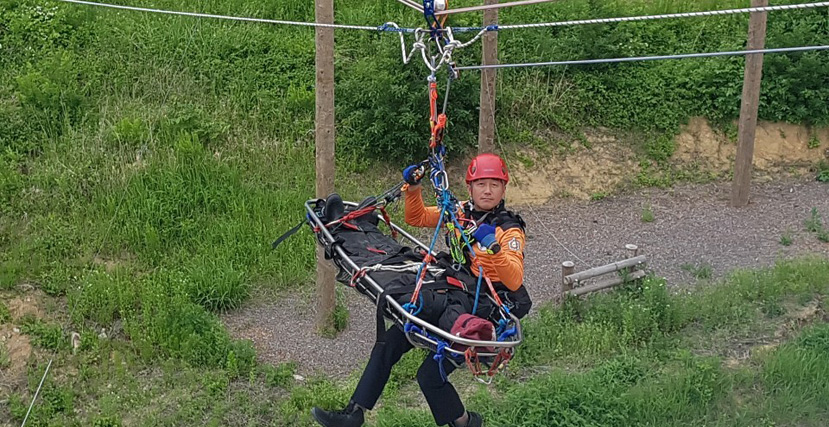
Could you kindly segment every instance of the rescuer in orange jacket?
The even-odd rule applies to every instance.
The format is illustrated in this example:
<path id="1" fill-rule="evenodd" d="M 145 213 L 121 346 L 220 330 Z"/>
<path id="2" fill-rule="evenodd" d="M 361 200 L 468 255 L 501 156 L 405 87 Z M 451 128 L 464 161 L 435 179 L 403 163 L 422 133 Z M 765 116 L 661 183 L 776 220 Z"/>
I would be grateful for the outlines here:
<path id="1" fill-rule="evenodd" d="M 478 229 L 473 235 L 477 243 L 473 245 L 476 260 L 483 268 L 485 275 L 495 282 L 499 282 L 510 291 L 518 291 L 523 283 L 523 250 L 525 242 L 524 225 L 519 216 L 505 209 L 504 198 L 509 176 L 503 160 L 495 154 L 485 153 L 474 158 L 467 169 L 466 178 L 470 200 L 462 204 L 461 216 L 478 221 Z M 422 186 L 411 178 L 407 178 L 409 184 L 405 194 L 405 220 L 409 225 L 436 228 L 440 218 L 440 210 L 437 206 L 425 207 L 422 195 Z M 497 243 L 501 249 L 495 253 L 483 243 Z M 472 273 L 478 275 L 477 268 L 471 268 Z M 410 171 L 411 166 L 405 170 Z"/>
<path id="2" fill-rule="evenodd" d="M 513 314 L 520 318 L 526 315 L 532 305 L 529 296 L 523 285 L 523 251 L 525 242 L 524 223 L 521 217 L 504 208 L 504 197 L 509 178 L 505 162 L 496 154 L 486 153 L 475 157 L 467 168 L 466 179 L 470 200 L 463 203 L 460 215 L 477 223 L 477 230 L 473 233 L 475 257 L 465 257 L 482 267 L 485 275 L 492 281 L 501 298 Z M 412 346 L 401 329 L 393 326 L 386 332 L 382 341 L 376 342 L 368 363 L 348 406 L 342 411 L 328 411 L 314 407 L 311 414 L 323 426 L 360 427 L 364 421 L 364 411 L 372 409 L 382 393 L 393 366 Z M 445 380 L 438 363 L 442 364 L 444 373 L 448 376 L 456 367 L 446 359 L 436 363 L 430 353 L 417 371 L 417 380 L 437 424 L 455 427 L 480 427 L 484 423 L 479 413 L 467 411 L 452 384 Z M 405 189 L 405 221 L 412 226 L 436 227 L 440 219 L 440 208 L 425 206 L 417 172 L 418 165 L 412 165 L 403 170 L 403 176 L 408 185 Z M 478 270 L 476 266 L 469 271 L 477 275 Z"/>

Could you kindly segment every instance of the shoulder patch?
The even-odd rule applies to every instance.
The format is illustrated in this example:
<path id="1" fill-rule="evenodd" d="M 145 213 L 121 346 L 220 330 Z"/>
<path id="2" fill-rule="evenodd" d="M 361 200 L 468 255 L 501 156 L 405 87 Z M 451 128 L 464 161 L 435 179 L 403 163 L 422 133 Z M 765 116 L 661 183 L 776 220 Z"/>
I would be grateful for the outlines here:
<path id="1" fill-rule="evenodd" d="M 517 238 L 513 237 L 508 243 L 507 245 L 510 250 L 520 252 L 521 250 L 521 244 L 519 240 Z"/>

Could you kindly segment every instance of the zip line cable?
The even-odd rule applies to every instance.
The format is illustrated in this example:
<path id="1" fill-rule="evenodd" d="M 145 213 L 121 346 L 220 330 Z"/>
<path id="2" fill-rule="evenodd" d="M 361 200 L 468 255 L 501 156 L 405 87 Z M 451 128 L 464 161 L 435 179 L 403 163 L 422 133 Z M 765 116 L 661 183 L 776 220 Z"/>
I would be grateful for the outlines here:
<path id="1" fill-rule="evenodd" d="M 464 66 L 459 66 L 455 68 L 458 70 L 477 70 L 499 68 L 513 68 L 547 66 L 598 64 L 643 61 L 695 58 L 717 57 L 722 56 L 734 56 L 754 54 L 798 52 L 828 50 L 829 45 L 821 45 L 817 46 L 808 46 L 749 50 L 716 52 L 685 54 L 631 57 L 600 59 L 558 61 L 527 63 L 486 65 Z"/>
<path id="2" fill-rule="evenodd" d="M 478 31 L 477 35 L 466 43 L 458 43 L 459 47 L 465 47 L 475 42 L 486 32 L 508 29 L 551 27 L 621 22 L 628 22 L 661 19 L 727 15 L 730 14 L 805 9 L 829 6 L 829 1 L 812 3 L 721 10 L 628 17 L 563 21 L 558 22 L 479 27 L 469 27 L 447 28 L 439 31 L 463 32 Z M 404 64 L 407 58 L 403 33 L 418 33 L 418 29 L 402 28 L 391 22 L 378 26 L 363 26 L 280 20 L 230 16 L 202 13 L 165 10 L 112 4 L 80 0 L 58 0 L 67 3 L 126 10 L 182 16 L 285 25 L 400 33 Z M 825 50 L 827 46 L 804 46 L 806 47 L 771 49 L 748 51 L 738 51 L 639 57 L 545 62 L 518 64 L 481 65 L 456 67 L 455 70 L 477 70 L 489 68 L 509 68 L 539 66 L 595 64 L 672 59 L 743 55 L 754 53 L 771 53 L 794 52 L 812 50 Z M 415 43 L 413 50 L 422 50 L 426 46 L 420 41 Z"/>
<path id="3" fill-rule="evenodd" d="M 280 20 L 219 15 L 213 14 L 190 12 L 176 11 L 120 5 L 80 0 L 57 0 L 63 2 L 84 5 L 102 7 L 125 10 L 193 17 L 219 19 L 225 20 L 287 25 L 311 27 L 373 31 L 407 33 L 414 33 L 415 29 L 403 28 L 399 28 L 386 24 L 378 26 L 365 26 L 334 24 L 329 24 L 310 22 Z"/>
<path id="4" fill-rule="evenodd" d="M 486 27 L 456 27 L 451 30 L 457 33 L 466 32 L 481 31 L 485 32 L 515 29 L 570 26 L 580 25 L 610 23 L 643 21 L 648 20 L 716 16 L 756 12 L 766 12 L 817 8 L 822 7 L 829 7 L 829 1 L 823 2 L 732 9 L 642 16 L 592 19 L 575 20 L 545 23 L 516 24 L 512 25 L 494 25 Z M 67 3 L 134 11 L 204 18 L 298 26 L 390 32 L 415 33 L 415 29 L 409 28 L 399 28 L 386 24 L 378 26 L 366 26 L 335 24 L 326 24 L 311 22 L 294 21 L 232 16 L 202 13 L 177 11 L 112 4 L 80 0 L 57 0 Z"/>
<path id="5" fill-rule="evenodd" d="M 516 29 L 555 27 L 626 22 L 666 19 L 718 16 L 757 12 L 767 12 L 817 8 L 829 6 L 829 2 L 818 2 L 812 3 L 742 8 L 708 11 L 690 12 L 667 14 L 626 17 L 574 20 L 545 23 L 518 24 L 512 25 L 494 25 L 486 27 L 459 27 L 453 28 L 453 32 L 495 31 Z"/>

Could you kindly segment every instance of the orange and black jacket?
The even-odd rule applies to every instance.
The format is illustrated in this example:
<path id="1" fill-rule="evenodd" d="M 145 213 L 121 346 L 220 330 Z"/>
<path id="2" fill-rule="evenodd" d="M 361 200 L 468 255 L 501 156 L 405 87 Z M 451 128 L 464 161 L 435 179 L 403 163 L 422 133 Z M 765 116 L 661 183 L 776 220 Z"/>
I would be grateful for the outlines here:
<path id="1" fill-rule="evenodd" d="M 497 283 L 501 285 L 512 293 L 518 293 L 526 296 L 528 304 L 529 297 L 523 287 L 524 263 L 524 248 L 525 242 L 524 223 L 520 216 L 505 209 L 503 202 L 491 212 L 482 212 L 471 209 L 471 203 L 465 202 L 461 213 L 464 217 L 479 221 L 482 217 L 484 222 L 496 226 L 496 238 L 502 250 L 495 254 L 489 254 L 475 242 L 473 246 L 476 262 L 483 267 L 484 273 L 493 283 Z M 408 187 L 405 193 L 405 220 L 407 224 L 420 227 L 436 227 L 440 219 L 440 209 L 435 206 L 425 206 L 422 196 L 422 186 Z M 472 268 L 471 272 L 477 276 L 478 268 Z"/>

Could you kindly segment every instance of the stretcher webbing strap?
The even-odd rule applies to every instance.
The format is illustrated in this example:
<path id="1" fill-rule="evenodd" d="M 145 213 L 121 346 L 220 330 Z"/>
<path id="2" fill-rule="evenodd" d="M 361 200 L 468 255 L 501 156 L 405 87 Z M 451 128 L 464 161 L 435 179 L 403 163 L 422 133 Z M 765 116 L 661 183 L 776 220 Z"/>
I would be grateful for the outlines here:
<path id="1" fill-rule="evenodd" d="M 391 231 L 391 234 L 393 239 L 397 239 L 398 235 L 398 234 L 397 230 L 393 227 L 391 222 L 390 217 L 385 208 L 386 207 L 380 207 L 380 210 L 384 221 L 387 225 Z"/>

